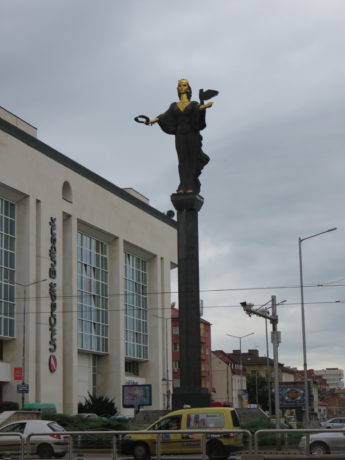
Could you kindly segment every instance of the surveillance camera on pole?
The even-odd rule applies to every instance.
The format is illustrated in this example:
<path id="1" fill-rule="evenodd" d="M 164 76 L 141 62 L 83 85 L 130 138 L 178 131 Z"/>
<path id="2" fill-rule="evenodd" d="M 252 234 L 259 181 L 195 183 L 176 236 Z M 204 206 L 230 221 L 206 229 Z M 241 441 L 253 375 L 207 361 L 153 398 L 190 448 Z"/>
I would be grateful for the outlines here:
<path id="1" fill-rule="evenodd" d="M 250 316 L 255 315 L 267 319 L 272 323 L 275 319 L 274 314 L 270 315 L 267 309 L 260 311 L 259 312 L 260 308 L 255 310 L 253 309 L 254 305 L 245 301 L 240 303 L 240 304 L 244 310 L 244 312 Z"/>
<path id="2" fill-rule="evenodd" d="M 246 314 L 250 316 L 255 315 L 264 318 L 265 320 L 269 320 L 272 325 L 272 341 L 273 345 L 274 365 L 274 374 L 275 396 L 275 406 L 276 428 L 279 429 L 280 427 L 280 422 L 279 379 L 278 347 L 281 340 L 281 333 L 277 330 L 278 322 L 276 296 L 271 296 L 271 307 L 269 307 L 262 309 L 263 306 L 257 309 L 253 309 L 254 305 L 245 301 L 240 303 Z M 270 315 L 267 308 L 272 308 L 272 312 Z M 287 301 L 284 300 L 277 305 L 279 305 Z"/>
<path id="3" fill-rule="evenodd" d="M 248 303 L 245 301 L 244 301 L 240 303 L 240 304 L 244 310 L 247 315 L 250 316 L 253 314 L 253 310 L 252 309 L 254 305 L 255 304 L 249 303 Z"/>

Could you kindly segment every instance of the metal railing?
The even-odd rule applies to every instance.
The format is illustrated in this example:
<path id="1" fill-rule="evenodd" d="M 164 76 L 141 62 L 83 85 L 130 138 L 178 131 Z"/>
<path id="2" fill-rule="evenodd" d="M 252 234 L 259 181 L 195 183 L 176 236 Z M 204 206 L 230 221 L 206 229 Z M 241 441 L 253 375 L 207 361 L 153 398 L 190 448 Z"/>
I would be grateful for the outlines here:
<path id="1" fill-rule="evenodd" d="M 20 447 L 20 451 L 19 449 L 21 459 L 24 459 L 25 455 L 25 440 L 24 436 L 21 433 L 17 432 L 19 433 L 11 432 L 13 433 L 8 432 L 4 433 L 0 433 L 0 437 L 10 437 L 19 438 L 19 442 L 18 443 Z M 5 448 L 3 452 L 0 450 L 2 456 L 4 456 L 5 453 L 7 453 L 7 451 Z"/>
<path id="2" fill-rule="evenodd" d="M 237 434 L 246 434 L 248 437 L 248 448 L 249 452 L 252 452 L 253 446 L 253 437 L 251 432 L 247 430 L 242 430 L 238 429 L 234 430 L 203 429 L 190 430 L 164 430 L 120 431 L 72 431 L 54 432 L 53 434 L 68 437 L 68 446 L 67 459 L 72 460 L 73 456 L 73 440 L 79 436 L 106 436 L 112 439 L 111 455 L 113 460 L 117 460 L 119 456 L 118 447 L 118 442 L 121 442 L 122 437 L 133 434 L 138 435 L 156 435 L 156 452 L 155 452 L 157 460 L 161 460 L 162 455 L 161 448 L 161 442 L 164 435 L 181 434 L 187 435 L 195 434 L 199 434 L 201 437 L 196 439 L 200 441 L 201 449 L 201 459 L 206 460 L 207 456 L 206 452 L 207 448 L 207 435 L 228 435 L 232 433 Z M 51 436 L 52 433 L 32 433 L 27 437 L 26 444 L 30 445 L 31 438 L 35 436 Z M 24 449 L 21 450 L 23 460 L 24 460 Z"/>
<path id="3" fill-rule="evenodd" d="M 340 432 L 345 434 L 345 429 L 324 429 L 326 428 L 308 429 L 305 428 L 301 429 L 264 429 L 256 431 L 254 435 L 254 454 L 259 454 L 259 437 L 265 434 L 275 434 L 279 436 L 279 434 L 284 434 L 286 435 L 295 433 L 304 434 L 306 438 L 305 445 L 305 455 L 310 455 L 310 435 L 312 434 L 321 433 Z M 345 436 L 344 438 L 344 451 L 345 449 Z M 278 445 L 281 445 L 281 441 L 280 443 L 278 439 Z"/>
<path id="4" fill-rule="evenodd" d="M 36 436 L 42 437 L 46 436 L 59 435 L 66 438 L 68 445 L 66 458 L 72 460 L 75 448 L 73 444 L 76 440 L 88 437 L 105 436 L 110 442 L 111 446 L 110 450 L 112 459 L 117 460 L 120 455 L 118 450 L 119 444 L 124 436 L 133 434 L 138 435 L 155 435 L 157 440 L 153 440 L 155 447 L 155 457 L 159 460 L 166 454 L 162 450 L 162 441 L 164 441 L 164 435 L 182 434 L 187 435 L 198 434 L 201 436 L 195 439 L 200 441 L 200 448 L 201 460 L 206 460 L 207 456 L 207 443 L 210 439 L 209 434 L 213 437 L 216 435 L 224 435 L 232 433 L 237 434 L 241 434 L 246 436 L 246 445 L 245 450 L 248 454 L 252 454 L 256 455 L 260 453 L 259 446 L 263 436 L 268 434 L 275 435 L 277 450 L 281 449 L 283 435 L 285 435 L 287 440 L 288 435 L 300 434 L 305 435 L 306 439 L 304 456 L 310 455 L 310 435 L 317 433 L 327 433 L 336 432 L 345 433 L 345 429 L 332 429 L 318 428 L 316 429 L 265 429 L 259 430 L 253 435 L 249 430 L 229 430 L 207 429 L 185 430 L 169 430 L 113 431 L 68 431 L 49 433 L 32 433 L 25 439 L 21 433 L 0 433 L 0 437 L 9 436 L 18 438 L 18 448 L 20 459 L 23 460 L 30 458 L 30 451 L 29 447 L 32 442 L 32 438 Z M 7 453 L 6 449 L 1 449 L 0 454 Z M 345 435 L 344 437 L 344 447 L 345 445 Z"/>

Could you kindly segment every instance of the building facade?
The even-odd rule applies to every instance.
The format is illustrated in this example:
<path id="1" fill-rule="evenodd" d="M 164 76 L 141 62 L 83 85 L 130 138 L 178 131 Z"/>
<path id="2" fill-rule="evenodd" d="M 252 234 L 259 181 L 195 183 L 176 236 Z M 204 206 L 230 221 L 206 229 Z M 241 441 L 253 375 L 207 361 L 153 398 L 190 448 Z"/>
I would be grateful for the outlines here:
<path id="1" fill-rule="evenodd" d="M 38 140 L 36 129 L 0 107 L 0 399 L 4 401 L 54 402 L 59 412 L 76 413 L 78 404 L 89 392 L 114 398 L 121 413 L 123 385 L 150 384 L 152 389 L 152 409 L 162 409 L 165 391 L 163 369 L 172 368 L 163 347 L 166 322 L 170 315 L 170 272 L 177 262 L 177 239 L 176 222 L 150 206 L 147 199 L 131 189 L 123 190 Z M 24 397 L 17 384 L 24 384 Z"/>
<path id="2" fill-rule="evenodd" d="M 344 388 L 344 370 L 336 368 L 325 368 L 327 369 L 315 370 L 314 372 L 316 376 L 320 376 L 325 379 L 328 385 L 329 389 L 333 390 L 342 389 Z"/>
<path id="3" fill-rule="evenodd" d="M 234 360 L 229 357 L 227 353 L 222 350 L 216 350 L 212 352 L 212 399 L 217 402 L 236 408 L 246 407 L 247 403 L 247 397 L 246 370 L 240 367 L 240 365 Z"/>
<path id="4" fill-rule="evenodd" d="M 325 408 L 326 414 L 325 419 L 336 417 L 345 417 L 345 389 L 340 389 L 342 390 L 337 390 L 333 393 L 328 396 L 323 402 Z"/>
<path id="5" fill-rule="evenodd" d="M 200 318 L 200 334 L 201 380 L 201 387 L 207 389 L 210 394 L 212 390 L 212 376 L 211 353 L 211 324 L 202 318 Z M 179 310 L 173 307 L 171 310 L 172 345 L 172 365 L 173 371 L 172 378 L 173 388 L 179 388 L 180 384 L 180 372 L 179 359 L 180 355 L 179 322 Z"/>

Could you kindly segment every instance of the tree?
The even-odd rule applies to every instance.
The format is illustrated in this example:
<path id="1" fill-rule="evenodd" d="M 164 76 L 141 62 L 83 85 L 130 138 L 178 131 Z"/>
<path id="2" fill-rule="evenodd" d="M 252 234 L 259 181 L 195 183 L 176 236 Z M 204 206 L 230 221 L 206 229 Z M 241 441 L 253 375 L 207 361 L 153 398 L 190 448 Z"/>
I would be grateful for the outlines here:
<path id="1" fill-rule="evenodd" d="M 111 416 L 117 414 L 118 411 L 114 400 L 106 396 L 98 396 L 88 393 L 88 398 L 85 398 L 84 403 L 78 403 L 78 413 L 94 413 L 100 416 L 110 417 Z"/>
<path id="2" fill-rule="evenodd" d="M 248 399 L 248 403 L 253 404 L 259 404 L 263 410 L 268 410 L 268 387 L 266 379 L 257 371 L 255 374 L 250 374 L 246 376 L 247 385 Z M 273 401 L 274 397 L 271 397 L 272 402 Z"/>

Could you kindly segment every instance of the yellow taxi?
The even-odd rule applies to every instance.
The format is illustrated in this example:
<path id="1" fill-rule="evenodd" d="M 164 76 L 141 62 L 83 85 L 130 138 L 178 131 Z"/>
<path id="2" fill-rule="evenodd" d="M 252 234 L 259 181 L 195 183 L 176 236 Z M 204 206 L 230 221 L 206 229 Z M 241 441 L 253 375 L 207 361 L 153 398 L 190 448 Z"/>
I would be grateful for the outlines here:
<path id="1" fill-rule="evenodd" d="M 171 412 L 159 419 L 144 430 L 147 431 L 159 431 L 184 430 L 180 433 L 161 433 L 160 450 L 162 454 L 197 454 L 201 453 L 202 449 L 201 443 L 202 433 L 193 433 L 193 430 L 211 430 L 215 433 L 207 433 L 206 438 L 206 452 L 209 458 L 213 460 L 226 459 L 230 453 L 242 449 L 242 434 L 235 432 L 240 429 L 238 417 L 235 409 L 227 407 L 209 407 L 205 408 L 193 408 L 183 409 Z M 122 455 L 131 455 L 136 459 L 141 459 L 150 458 L 156 451 L 157 434 L 153 433 L 141 434 L 134 433 L 125 436 L 121 442 L 120 450 Z M 217 433 L 217 430 L 229 430 L 229 433 Z"/>

